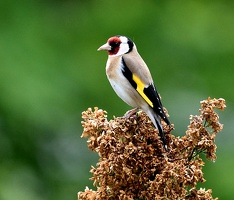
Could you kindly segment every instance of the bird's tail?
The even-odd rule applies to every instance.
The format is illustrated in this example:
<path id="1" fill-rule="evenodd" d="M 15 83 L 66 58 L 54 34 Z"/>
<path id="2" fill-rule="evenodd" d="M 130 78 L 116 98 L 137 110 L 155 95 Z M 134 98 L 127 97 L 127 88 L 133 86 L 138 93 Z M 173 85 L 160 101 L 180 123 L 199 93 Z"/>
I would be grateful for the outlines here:
<path id="1" fill-rule="evenodd" d="M 158 129 L 161 140 L 163 143 L 163 145 L 166 151 L 167 151 L 168 148 L 167 147 L 165 135 L 164 133 L 160 119 L 160 117 L 156 115 L 155 116 L 154 118 L 155 120 L 154 126 L 155 124 L 156 122 L 156 126 L 155 127 Z"/>
<path id="2" fill-rule="evenodd" d="M 156 128 L 158 129 L 161 140 L 165 149 L 166 151 L 167 149 L 167 147 L 165 135 L 164 133 L 160 119 L 160 116 L 156 114 L 153 110 L 146 110 L 148 111 L 147 114 L 153 123 L 155 127 Z"/>

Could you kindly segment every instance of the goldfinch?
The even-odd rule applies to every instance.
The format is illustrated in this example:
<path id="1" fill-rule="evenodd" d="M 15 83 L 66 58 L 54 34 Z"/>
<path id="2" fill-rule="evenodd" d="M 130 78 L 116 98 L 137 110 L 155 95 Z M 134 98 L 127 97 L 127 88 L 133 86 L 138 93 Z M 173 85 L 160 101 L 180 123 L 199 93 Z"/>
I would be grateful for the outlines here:
<path id="1" fill-rule="evenodd" d="M 165 149 L 167 150 L 166 140 L 161 123 L 160 117 L 170 126 L 169 120 L 164 112 L 162 104 L 156 88 L 155 88 L 151 74 L 147 66 L 144 61 L 139 54 L 137 50 L 136 46 L 131 39 L 125 36 L 115 36 L 108 39 L 107 43 L 101 46 L 98 50 L 108 50 L 108 59 L 106 65 L 106 73 L 109 81 L 114 90 L 119 97 L 125 102 L 132 107 L 143 110 L 149 117 L 155 126 L 158 130 Z"/>

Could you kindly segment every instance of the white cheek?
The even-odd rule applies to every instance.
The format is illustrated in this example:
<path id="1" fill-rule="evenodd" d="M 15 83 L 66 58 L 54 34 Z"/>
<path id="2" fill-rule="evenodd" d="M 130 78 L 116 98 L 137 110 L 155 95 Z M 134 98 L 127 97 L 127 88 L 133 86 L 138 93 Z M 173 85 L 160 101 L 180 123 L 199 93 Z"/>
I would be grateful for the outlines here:
<path id="1" fill-rule="evenodd" d="M 118 51 L 117 55 L 122 55 L 128 52 L 129 50 L 129 45 L 126 43 L 121 43 L 120 46 L 119 53 Z"/>

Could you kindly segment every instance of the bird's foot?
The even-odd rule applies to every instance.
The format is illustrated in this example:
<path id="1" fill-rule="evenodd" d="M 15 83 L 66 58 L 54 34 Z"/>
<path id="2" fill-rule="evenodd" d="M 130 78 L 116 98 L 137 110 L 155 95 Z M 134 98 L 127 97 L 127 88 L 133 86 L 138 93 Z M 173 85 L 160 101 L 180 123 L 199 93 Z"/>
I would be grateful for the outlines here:
<path id="1" fill-rule="evenodd" d="M 138 112 L 139 108 L 138 107 L 133 109 L 132 109 L 128 111 L 124 114 L 124 118 L 127 119 L 128 119 L 133 115 Z"/>

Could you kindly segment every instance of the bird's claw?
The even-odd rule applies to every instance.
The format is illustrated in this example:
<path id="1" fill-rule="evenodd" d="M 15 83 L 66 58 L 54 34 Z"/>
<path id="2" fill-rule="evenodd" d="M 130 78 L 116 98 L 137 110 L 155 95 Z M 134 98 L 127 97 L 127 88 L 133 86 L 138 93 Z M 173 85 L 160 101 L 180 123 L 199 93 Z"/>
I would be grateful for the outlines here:
<path id="1" fill-rule="evenodd" d="M 132 109 L 128 111 L 124 114 L 124 118 L 127 119 L 131 118 L 130 117 L 138 112 L 139 108 L 136 108 Z"/>

